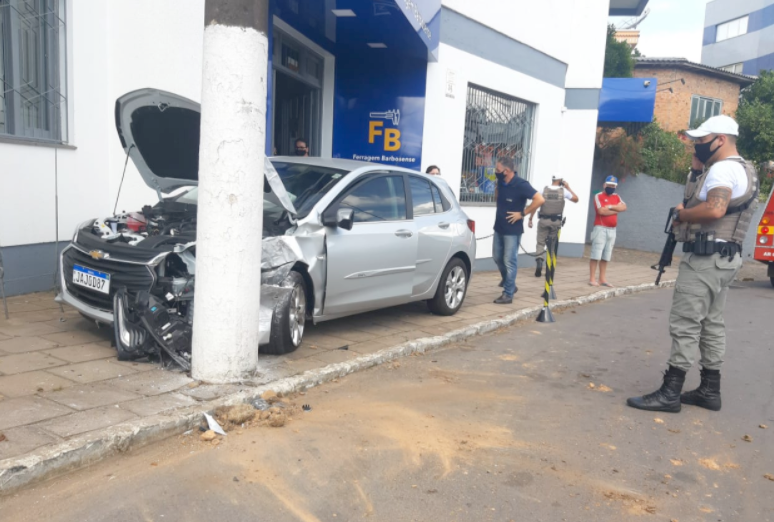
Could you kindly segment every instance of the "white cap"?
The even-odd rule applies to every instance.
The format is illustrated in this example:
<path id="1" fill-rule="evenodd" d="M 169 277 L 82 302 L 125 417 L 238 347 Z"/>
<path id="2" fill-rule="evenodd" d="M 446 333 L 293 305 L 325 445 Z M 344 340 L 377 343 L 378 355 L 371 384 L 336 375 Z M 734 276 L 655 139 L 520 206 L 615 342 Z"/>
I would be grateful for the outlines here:
<path id="1" fill-rule="evenodd" d="M 739 127 L 736 121 L 730 117 L 725 115 L 719 115 L 710 118 L 700 125 L 698 129 L 686 131 L 686 134 L 693 139 L 701 138 L 711 134 L 721 134 L 738 136 L 739 132 Z"/>

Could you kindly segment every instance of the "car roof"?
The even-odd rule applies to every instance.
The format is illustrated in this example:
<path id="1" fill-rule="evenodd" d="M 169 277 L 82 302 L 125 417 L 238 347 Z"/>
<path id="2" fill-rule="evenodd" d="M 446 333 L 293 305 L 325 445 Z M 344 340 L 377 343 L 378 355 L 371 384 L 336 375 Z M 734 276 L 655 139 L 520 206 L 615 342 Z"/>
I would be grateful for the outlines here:
<path id="1" fill-rule="evenodd" d="M 361 169 L 382 170 L 386 170 L 411 174 L 416 174 L 431 178 L 435 178 L 414 170 L 390 165 L 337 158 L 304 157 L 296 156 L 276 156 L 268 158 L 273 162 L 283 162 L 324 167 L 349 171 L 353 171 Z"/>

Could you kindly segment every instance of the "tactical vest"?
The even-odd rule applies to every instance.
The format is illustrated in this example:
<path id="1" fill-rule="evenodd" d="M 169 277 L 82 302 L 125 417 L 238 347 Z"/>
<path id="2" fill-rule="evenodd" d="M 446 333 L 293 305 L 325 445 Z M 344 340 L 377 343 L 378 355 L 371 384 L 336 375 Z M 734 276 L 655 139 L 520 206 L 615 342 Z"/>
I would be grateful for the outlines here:
<path id="1" fill-rule="evenodd" d="M 701 224 L 695 223 L 682 223 L 675 228 L 676 239 L 680 242 L 689 242 L 694 241 L 696 233 L 714 232 L 716 239 L 736 243 L 741 246 L 745 238 L 758 203 L 759 187 L 758 175 L 753 164 L 740 158 L 731 158 L 721 161 L 735 161 L 743 166 L 747 177 L 748 183 L 746 192 L 740 197 L 730 200 L 725 216 L 713 222 Z M 709 170 L 698 176 L 689 178 L 686 184 L 684 204 L 684 208 L 692 208 L 702 203 L 698 198 L 707 179 Z"/>
<path id="2" fill-rule="evenodd" d="M 549 216 L 562 216 L 565 205 L 564 188 L 559 186 L 559 190 L 552 190 L 548 187 L 544 187 L 543 196 L 545 200 L 540 209 L 540 217 Z"/>

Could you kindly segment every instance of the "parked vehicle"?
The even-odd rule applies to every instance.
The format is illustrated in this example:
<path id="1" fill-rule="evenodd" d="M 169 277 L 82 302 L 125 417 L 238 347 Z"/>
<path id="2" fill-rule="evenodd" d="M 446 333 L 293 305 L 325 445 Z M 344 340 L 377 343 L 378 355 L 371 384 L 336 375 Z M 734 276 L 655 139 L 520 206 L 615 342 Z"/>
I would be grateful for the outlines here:
<path id="1" fill-rule="evenodd" d="M 260 351 L 278 355 L 295 350 L 302 342 L 307 318 L 316 323 L 376 309 L 425 300 L 434 314 L 456 314 L 464 301 L 475 258 L 474 222 L 468 219 L 446 183 L 412 170 L 338 159 L 276 157 L 266 162 L 261 273 Z M 119 357 L 129 360 L 155 354 L 160 348 L 182 366 L 188 365 L 194 309 L 198 186 L 199 104 L 176 95 L 153 89 L 144 89 L 124 95 L 116 101 L 116 124 L 121 143 L 147 185 L 157 191 L 159 202 L 136 211 L 87 221 L 78 226 L 72 241 L 61 254 L 61 292 L 57 299 L 72 306 L 90 319 L 114 326 Z M 177 190 L 176 196 L 163 196 Z"/>
<path id="2" fill-rule="evenodd" d="M 766 207 L 758 224 L 754 254 L 754 259 L 762 262 L 768 265 L 768 269 L 767 274 L 770 279 L 772 286 L 774 286 L 774 199 L 771 198 L 774 191 L 772 191 L 767 202 Z"/>

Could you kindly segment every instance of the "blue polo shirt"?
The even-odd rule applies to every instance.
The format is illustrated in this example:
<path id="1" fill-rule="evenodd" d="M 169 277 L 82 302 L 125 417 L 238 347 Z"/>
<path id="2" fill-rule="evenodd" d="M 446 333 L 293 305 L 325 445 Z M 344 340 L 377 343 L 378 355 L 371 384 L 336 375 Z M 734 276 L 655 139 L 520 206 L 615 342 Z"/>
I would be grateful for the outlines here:
<path id="1" fill-rule="evenodd" d="M 520 178 L 516 173 L 509 183 L 504 183 L 504 176 L 497 176 L 497 184 L 498 190 L 497 199 L 496 218 L 494 227 L 494 231 L 502 235 L 521 235 L 524 231 L 524 218 L 512 224 L 507 221 L 507 212 L 524 212 L 528 200 L 531 200 L 537 192 L 526 179 Z"/>

